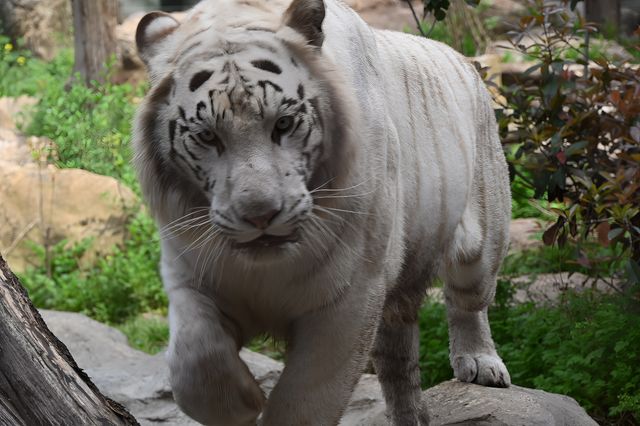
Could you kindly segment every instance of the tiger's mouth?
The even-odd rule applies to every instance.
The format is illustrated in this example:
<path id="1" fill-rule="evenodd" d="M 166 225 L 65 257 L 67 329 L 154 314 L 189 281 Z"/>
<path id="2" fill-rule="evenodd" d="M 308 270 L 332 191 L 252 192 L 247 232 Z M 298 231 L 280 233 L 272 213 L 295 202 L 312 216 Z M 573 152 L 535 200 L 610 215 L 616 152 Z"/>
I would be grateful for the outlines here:
<path id="1" fill-rule="evenodd" d="M 299 241 L 299 234 L 298 229 L 288 235 L 279 236 L 275 235 L 263 234 L 257 238 L 246 242 L 234 242 L 233 247 L 238 249 L 245 248 L 266 248 L 277 247 L 282 246 L 288 243 L 294 243 Z"/>

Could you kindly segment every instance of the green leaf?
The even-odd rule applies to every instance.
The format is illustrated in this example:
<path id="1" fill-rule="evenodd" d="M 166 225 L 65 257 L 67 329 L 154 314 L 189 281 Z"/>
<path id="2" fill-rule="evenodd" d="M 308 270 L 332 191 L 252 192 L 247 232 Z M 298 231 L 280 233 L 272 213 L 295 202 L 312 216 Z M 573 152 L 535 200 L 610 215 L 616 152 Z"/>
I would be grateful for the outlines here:
<path id="1" fill-rule="evenodd" d="M 624 229 L 622 228 L 614 228 L 616 229 L 611 229 L 608 233 L 608 239 L 611 241 L 618 237 L 619 236 L 624 232 Z"/>
<path id="2" fill-rule="evenodd" d="M 569 157 L 576 154 L 588 145 L 588 141 L 580 141 L 573 143 L 565 150 L 565 154 Z"/>

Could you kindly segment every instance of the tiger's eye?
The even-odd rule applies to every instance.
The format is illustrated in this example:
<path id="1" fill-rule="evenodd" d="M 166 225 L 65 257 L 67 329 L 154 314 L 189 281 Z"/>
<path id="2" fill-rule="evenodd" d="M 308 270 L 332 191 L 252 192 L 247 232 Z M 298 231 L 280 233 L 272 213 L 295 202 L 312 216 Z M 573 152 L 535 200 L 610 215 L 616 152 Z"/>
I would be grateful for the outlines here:
<path id="1" fill-rule="evenodd" d="M 202 142 L 208 145 L 215 145 L 219 142 L 218 141 L 217 135 L 213 132 L 207 129 L 201 131 L 198 136 Z"/>
<path id="2" fill-rule="evenodd" d="M 285 132 L 291 128 L 293 124 L 293 118 L 290 116 L 283 116 L 278 119 L 275 125 L 276 129 L 281 132 Z"/>

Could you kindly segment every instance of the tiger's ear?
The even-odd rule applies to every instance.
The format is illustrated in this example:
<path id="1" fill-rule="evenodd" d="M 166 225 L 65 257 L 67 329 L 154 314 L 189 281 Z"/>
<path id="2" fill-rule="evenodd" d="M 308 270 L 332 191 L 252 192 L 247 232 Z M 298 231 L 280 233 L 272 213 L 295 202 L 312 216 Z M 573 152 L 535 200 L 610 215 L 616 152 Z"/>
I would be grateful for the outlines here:
<path id="1" fill-rule="evenodd" d="M 161 12 L 151 12 L 144 16 L 138 24 L 136 32 L 136 45 L 140 56 L 148 66 L 151 59 L 157 55 L 160 47 L 167 36 L 171 34 L 180 24 L 177 20 L 167 13 Z"/>
<path id="2" fill-rule="evenodd" d="M 323 0 L 294 0 L 284 14 L 284 24 L 290 27 L 304 36 L 310 44 L 319 48 L 322 44 L 324 39 L 324 35 L 322 31 L 322 25 L 325 15 L 325 5 Z"/>

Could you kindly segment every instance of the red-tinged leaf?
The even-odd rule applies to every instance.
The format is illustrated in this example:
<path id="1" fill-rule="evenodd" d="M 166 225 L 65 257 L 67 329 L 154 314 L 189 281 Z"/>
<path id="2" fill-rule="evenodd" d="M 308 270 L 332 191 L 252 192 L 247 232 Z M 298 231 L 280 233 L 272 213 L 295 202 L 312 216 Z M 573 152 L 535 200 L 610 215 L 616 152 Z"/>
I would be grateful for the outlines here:
<path id="1" fill-rule="evenodd" d="M 559 229 L 560 227 L 559 223 L 555 223 L 544 232 L 542 238 L 545 245 L 550 246 L 556 241 L 558 234 Z"/>
<path id="2" fill-rule="evenodd" d="M 610 94 L 611 100 L 614 104 L 618 104 L 619 103 L 621 99 L 620 92 L 616 90 L 614 91 L 612 91 L 611 96 Z"/>
<path id="3" fill-rule="evenodd" d="M 610 226 L 608 222 L 601 222 L 596 228 L 597 239 L 602 246 L 607 247 L 609 246 L 610 241 L 608 237 L 608 234 L 610 230 Z"/>
<path id="4" fill-rule="evenodd" d="M 520 23 L 521 27 L 525 27 L 534 19 L 533 16 L 525 16 L 520 18 Z"/>
<path id="5" fill-rule="evenodd" d="M 591 263 L 589 259 L 587 258 L 583 252 L 580 252 L 580 254 L 578 258 L 577 259 L 577 263 L 582 266 L 586 268 L 591 268 Z"/>
<path id="6" fill-rule="evenodd" d="M 563 165 L 566 164 L 566 156 L 564 151 L 559 151 L 556 155 L 556 157 L 560 163 L 561 164 Z"/>
<path id="7" fill-rule="evenodd" d="M 558 245 L 559 247 L 563 247 L 566 245 L 567 237 L 568 237 L 567 233 L 564 228 L 560 231 L 558 238 Z"/>

